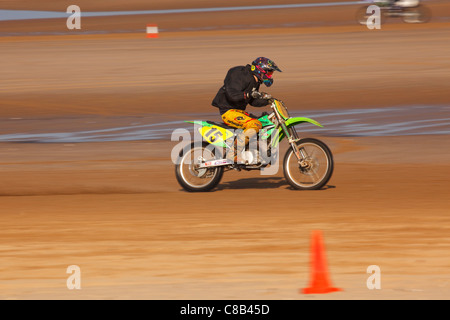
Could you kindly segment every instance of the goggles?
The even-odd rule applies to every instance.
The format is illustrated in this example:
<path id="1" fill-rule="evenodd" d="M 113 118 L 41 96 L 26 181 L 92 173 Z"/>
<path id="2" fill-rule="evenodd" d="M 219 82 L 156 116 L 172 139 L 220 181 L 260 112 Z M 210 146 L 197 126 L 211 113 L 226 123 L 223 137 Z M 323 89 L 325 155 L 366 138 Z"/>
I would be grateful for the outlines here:
<path id="1" fill-rule="evenodd" d="M 272 78 L 274 72 L 273 70 L 269 70 L 267 71 L 262 68 L 258 66 L 256 66 L 257 69 L 269 79 Z"/>

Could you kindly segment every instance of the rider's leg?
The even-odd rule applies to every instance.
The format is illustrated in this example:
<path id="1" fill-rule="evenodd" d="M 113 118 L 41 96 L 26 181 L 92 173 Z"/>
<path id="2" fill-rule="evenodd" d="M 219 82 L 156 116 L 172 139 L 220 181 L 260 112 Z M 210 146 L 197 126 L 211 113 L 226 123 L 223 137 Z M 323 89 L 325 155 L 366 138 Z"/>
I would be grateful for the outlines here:
<path id="1" fill-rule="evenodd" d="M 256 119 L 249 116 L 249 114 L 242 110 L 236 109 L 232 109 L 223 114 L 222 117 L 224 123 L 232 127 L 244 130 L 237 134 L 236 135 L 236 152 L 238 156 L 234 157 L 234 152 L 228 152 L 227 155 L 231 153 L 231 155 L 227 158 L 231 160 L 232 156 L 234 162 L 242 162 L 241 154 L 245 147 L 252 138 L 256 136 L 258 132 L 262 127 L 262 125 L 260 121 Z"/>
<path id="2" fill-rule="evenodd" d="M 252 118 L 246 122 L 243 126 L 244 130 L 241 134 L 237 136 L 237 146 L 238 162 L 242 162 L 242 159 L 240 159 L 242 153 L 249 144 L 249 142 L 253 140 L 252 139 L 256 138 L 259 131 L 262 127 L 262 125 L 260 121 L 256 119 Z"/>

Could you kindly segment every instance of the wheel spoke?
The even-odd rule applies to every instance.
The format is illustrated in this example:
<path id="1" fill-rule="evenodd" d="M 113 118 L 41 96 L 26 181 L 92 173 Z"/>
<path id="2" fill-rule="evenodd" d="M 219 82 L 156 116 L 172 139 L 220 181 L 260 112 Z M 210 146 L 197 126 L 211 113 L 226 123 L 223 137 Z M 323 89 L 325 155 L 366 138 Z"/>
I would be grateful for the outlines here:
<path id="1" fill-rule="evenodd" d="M 210 184 L 217 174 L 218 168 L 199 168 L 198 165 L 204 162 L 215 159 L 214 153 L 206 148 L 202 147 L 197 147 L 199 148 L 194 148 L 188 151 L 181 160 L 180 167 L 180 173 L 183 180 L 192 188 L 204 188 Z M 197 156 L 200 154 L 202 156 Z"/>
<path id="2" fill-rule="evenodd" d="M 298 145 L 299 150 L 302 150 L 302 153 L 305 157 L 300 165 L 296 156 L 293 150 L 289 150 L 285 158 L 285 175 L 287 180 L 294 188 L 301 189 L 316 189 L 322 187 L 327 182 L 331 175 L 332 171 L 332 161 L 331 154 L 326 146 L 317 140 L 313 139 L 304 139 L 305 141 L 300 141 Z"/>

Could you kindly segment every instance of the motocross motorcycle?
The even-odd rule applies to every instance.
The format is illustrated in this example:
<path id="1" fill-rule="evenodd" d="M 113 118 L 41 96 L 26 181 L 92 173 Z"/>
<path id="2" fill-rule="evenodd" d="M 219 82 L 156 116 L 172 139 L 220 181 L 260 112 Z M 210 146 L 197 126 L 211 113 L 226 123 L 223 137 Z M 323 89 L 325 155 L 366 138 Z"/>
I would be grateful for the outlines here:
<path id="1" fill-rule="evenodd" d="M 415 7 L 407 8 L 395 6 L 394 1 L 387 1 L 371 0 L 368 2 L 372 2 L 372 5 L 376 5 L 380 8 L 381 18 L 381 24 L 385 23 L 388 18 L 400 18 L 406 23 L 426 23 L 430 21 L 431 17 L 431 13 L 430 9 L 423 5 L 419 5 Z M 358 22 L 362 25 L 367 25 L 369 19 L 373 14 L 370 9 L 368 11 L 369 5 L 359 8 L 356 14 L 356 18 Z"/>
<path id="2" fill-rule="evenodd" d="M 225 171 L 234 170 L 266 170 L 275 164 L 279 165 L 278 152 L 278 145 L 285 138 L 290 146 L 284 156 L 283 165 L 284 175 L 287 181 L 294 189 L 303 190 L 313 190 L 323 188 L 332 176 L 334 166 L 332 153 L 326 144 L 316 138 L 301 138 L 295 128 L 296 125 L 309 123 L 320 127 L 324 127 L 315 120 L 304 117 L 290 117 L 287 109 L 282 101 L 273 98 L 268 101 L 271 105 L 272 113 L 263 115 L 258 120 L 264 125 L 254 140 L 248 143 L 248 146 L 257 145 L 253 148 L 246 148 L 242 151 L 240 164 L 231 160 L 224 155 L 231 150 L 235 153 L 234 143 L 237 134 L 235 129 L 224 124 L 211 121 L 184 121 L 194 124 L 201 139 L 196 139 L 179 152 L 178 158 L 175 167 L 175 172 L 178 183 L 188 192 L 200 192 L 209 191 L 218 185 Z"/>

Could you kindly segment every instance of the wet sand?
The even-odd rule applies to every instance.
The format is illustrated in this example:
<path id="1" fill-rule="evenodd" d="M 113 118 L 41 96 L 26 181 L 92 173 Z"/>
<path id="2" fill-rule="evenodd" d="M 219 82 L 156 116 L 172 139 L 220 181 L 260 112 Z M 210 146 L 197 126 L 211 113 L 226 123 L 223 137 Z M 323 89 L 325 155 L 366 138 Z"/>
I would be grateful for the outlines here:
<path id="1" fill-rule="evenodd" d="M 331 137 L 316 132 L 312 135 L 328 143 L 335 156 L 336 170 L 328 185 L 321 191 L 305 192 L 291 190 L 280 172 L 268 178 L 257 173 L 227 172 L 217 190 L 206 194 L 192 194 L 182 191 L 175 179 L 170 153 L 176 142 L 151 141 L 81 143 L 1 143 L 0 228 L 0 298 L 5 299 L 429 299 L 448 299 L 450 295 L 450 249 L 448 184 L 450 173 L 450 140 L 447 135 L 425 135 L 397 137 Z M 294 111 L 359 108 L 407 108 L 412 105 L 449 105 L 449 25 L 437 22 L 425 25 L 391 24 L 378 33 L 356 26 L 177 32 L 162 34 L 160 39 L 147 39 L 140 33 L 86 36 L 8 37 L 0 39 L 2 49 L 0 101 L 2 122 L 9 123 L 0 133 L 11 133 L 17 120 L 17 133 L 42 131 L 39 119 L 54 120 L 53 131 L 62 130 L 70 120 L 109 117 L 157 117 L 168 120 L 190 119 L 190 113 L 212 113 L 210 103 L 229 67 L 249 62 L 258 55 L 270 56 L 285 70 L 268 91 L 279 97 Z M 332 283 L 345 291 L 325 295 L 301 295 L 298 290 L 309 285 L 309 243 L 312 229 L 323 231 Z M 366 283 L 370 264 L 381 268 L 382 290 L 367 290 Z M 68 290 L 66 268 L 77 264 L 81 269 L 81 290 Z M 95 123 L 79 125 L 95 128 Z"/>

